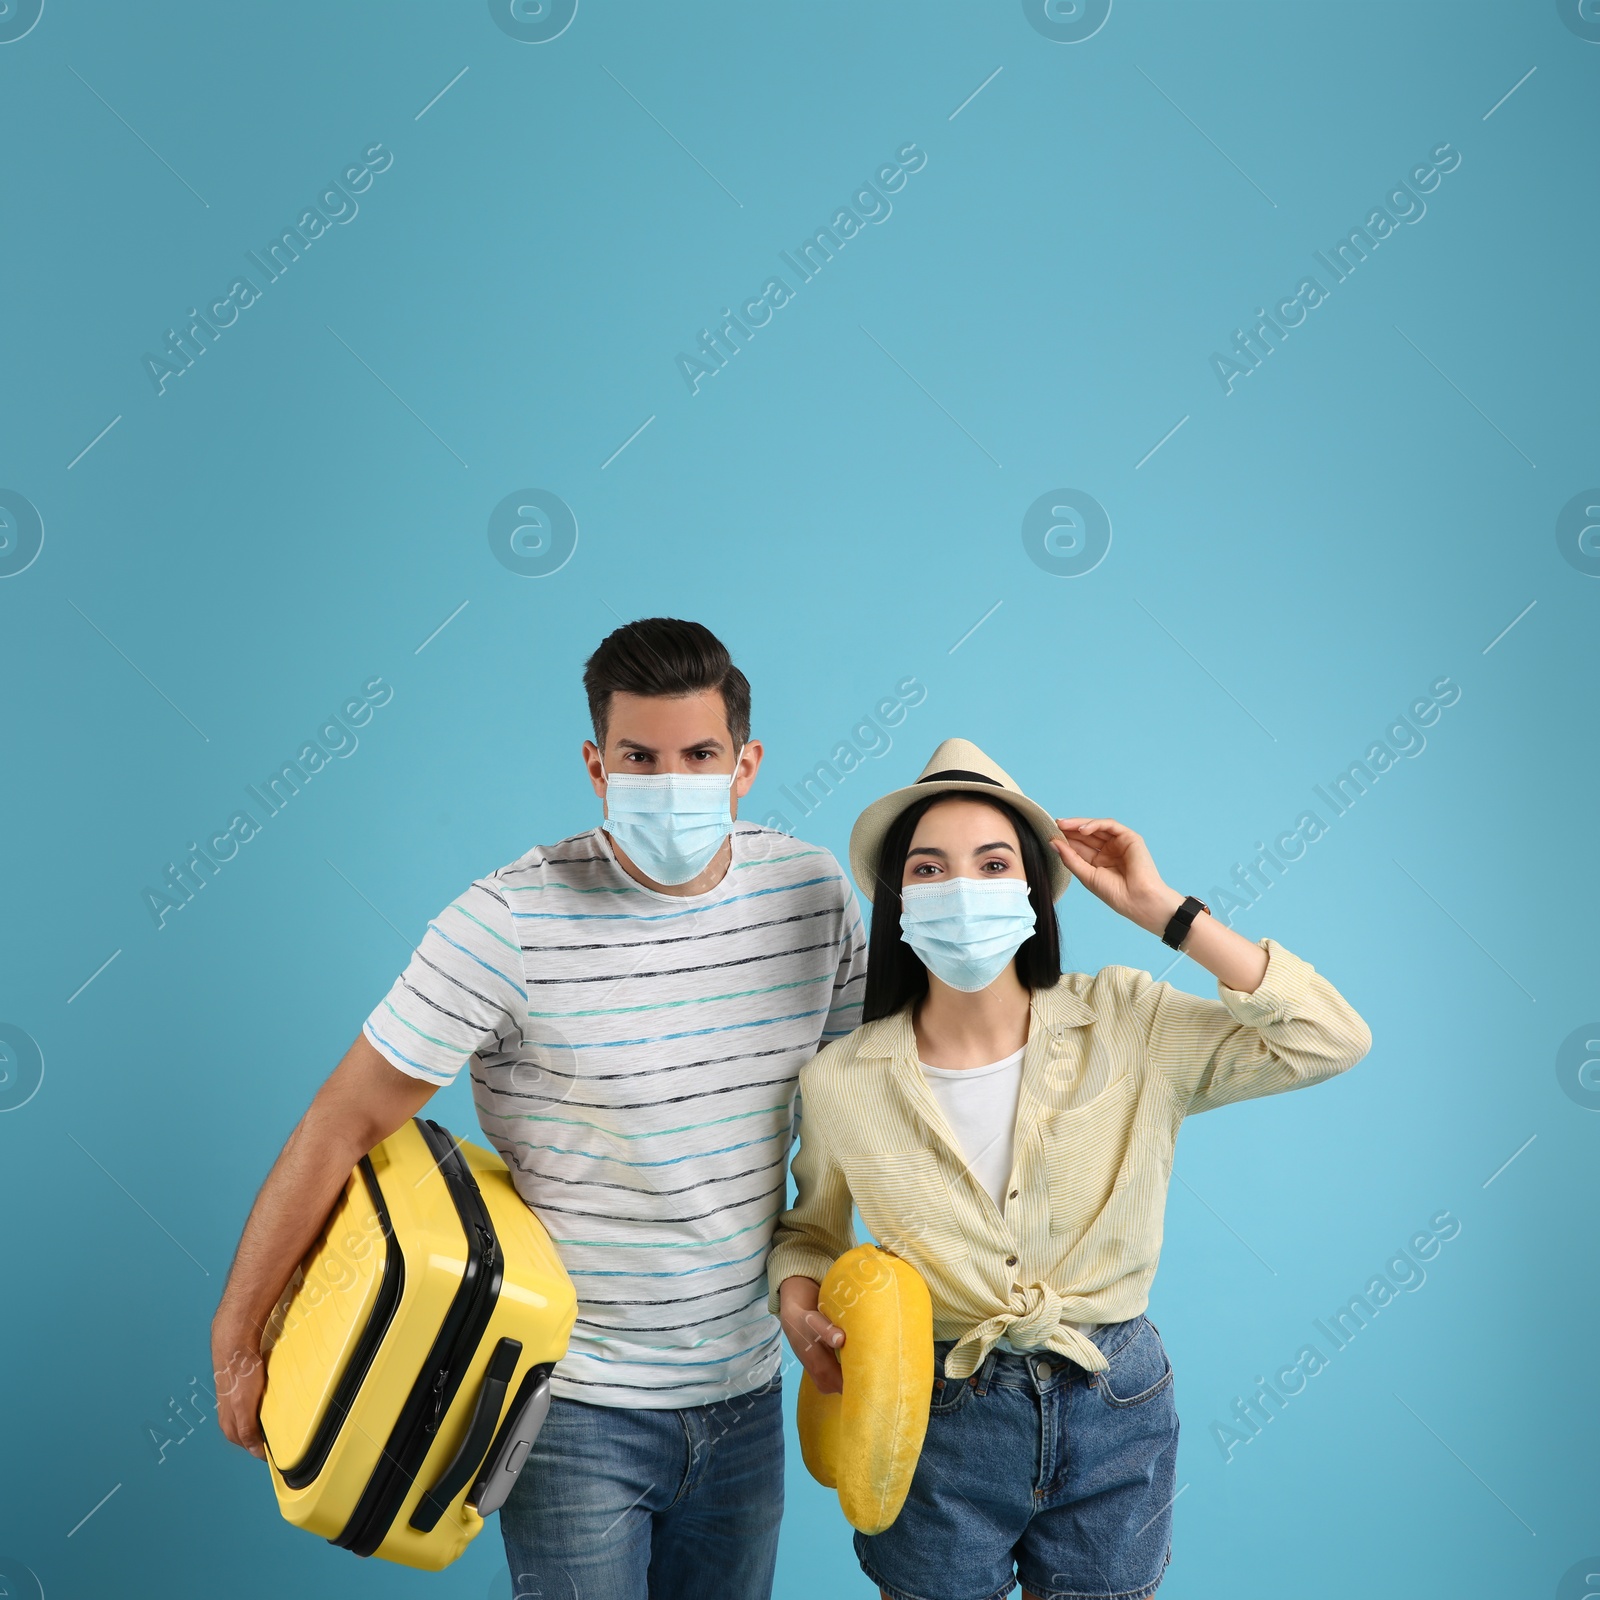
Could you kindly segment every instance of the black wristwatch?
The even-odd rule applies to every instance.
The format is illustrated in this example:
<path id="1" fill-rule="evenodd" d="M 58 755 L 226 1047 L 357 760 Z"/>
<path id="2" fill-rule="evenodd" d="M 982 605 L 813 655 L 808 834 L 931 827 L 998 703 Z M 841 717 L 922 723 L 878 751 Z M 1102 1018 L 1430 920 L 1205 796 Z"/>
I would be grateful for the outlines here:
<path id="1" fill-rule="evenodd" d="M 1161 936 L 1163 943 L 1174 949 L 1180 949 L 1198 912 L 1210 912 L 1209 906 L 1199 899 L 1191 895 L 1186 897 L 1174 913 Z"/>

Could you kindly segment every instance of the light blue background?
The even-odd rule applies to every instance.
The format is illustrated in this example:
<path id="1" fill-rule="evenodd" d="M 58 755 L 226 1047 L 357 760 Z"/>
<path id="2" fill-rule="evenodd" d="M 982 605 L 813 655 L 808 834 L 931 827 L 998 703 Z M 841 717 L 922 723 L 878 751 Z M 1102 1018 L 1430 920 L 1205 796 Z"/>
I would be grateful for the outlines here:
<path id="1" fill-rule="evenodd" d="M 1445 675 L 1461 697 L 1236 927 L 1309 958 L 1371 1022 L 1372 1054 L 1334 1084 L 1197 1119 L 1182 1135 L 1152 1311 L 1174 1358 L 1184 1431 L 1167 1597 L 1545 1596 L 1598 1547 L 1594 1248 L 1600 1116 L 1557 1082 L 1560 1043 L 1596 1018 L 1595 691 L 1600 583 L 1557 549 L 1557 512 L 1600 479 L 1593 378 L 1599 51 L 1548 5 L 1118 4 L 1093 39 L 1054 43 L 1014 4 L 582 6 L 559 39 L 519 43 L 480 4 L 134 8 L 49 1 L 35 29 L 0 49 L 0 131 L 7 157 L 1 481 L 43 516 L 38 560 L 0 585 L 6 764 L 0 1019 L 38 1042 L 43 1084 L 0 1121 L 6 1295 L 0 1557 L 12 1593 L 169 1595 L 510 1595 L 493 1529 L 441 1576 L 356 1561 L 281 1522 L 263 1470 L 204 1420 L 161 1461 L 146 1432 L 207 1368 L 207 1328 L 250 1200 L 291 1126 L 433 914 L 475 876 L 595 820 L 581 766 L 581 662 L 605 631 L 639 614 L 693 615 L 722 634 L 751 678 L 768 762 L 752 801 L 842 856 L 853 816 L 953 733 L 975 738 L 1059 812 L 1117 817 L 1142 832 L 1168 882 L 1205 896 Z M 374 675 L 394 688 L 359 740 L 158 932 L 140 895 Z M 752 344 L 691 396 L 674 359 L 909 141 L 928 164 Z M 159 398 L 140 362 L 376 140 L 395 156 L 359 205 Z M 1445 140 L 1462 164 L 1263 366 L 1224 394 L 1208 358 L 1278 297 Z M 1462 1231 L 1269 1427 L 1225 1463 L 1210 1428 L 1443 1209 Z M 865 1593 L 834 1498 L 804 1476 L 792 1438 L 780 1596 Z M 559 494 L 578 519 L 577 553 L 553 576 L 518 577 L 489 551 L 489 511 L 526 486 Z M 778 798 L 908 674 L 929 691 L 881 755 L 805 819 Z M 1112 548 L 1086 576 L 1048 574 L 1022 548 L 1023 512 L 1057 487 L 1094 495 L 1111 518 Z M 1062 904 L 1069 963 L 1166 968 L 1169 953 L 1076 887 Z M 449 1127 L 474 1130 L 465 1080 L 433 1102 Z M 1170 981 L 1215 995 L 1212 979 L 1183 960 Z"/>

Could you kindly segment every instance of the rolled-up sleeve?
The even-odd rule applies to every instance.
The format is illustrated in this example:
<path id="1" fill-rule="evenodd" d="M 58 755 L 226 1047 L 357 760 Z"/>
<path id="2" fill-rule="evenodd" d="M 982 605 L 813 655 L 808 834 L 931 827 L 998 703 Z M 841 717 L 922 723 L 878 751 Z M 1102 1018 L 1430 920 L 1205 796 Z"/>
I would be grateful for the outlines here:
<path id="1" fill-rule="evenodd" d="M 804 1112 L 804 1092 L 808 1069 L 802 1068 L 797 1103 L 799 1143 L 791 1165 L 796 1187 L 795 1204 L 778 1215 L 768 1264 L 768 1309 L 775 1314 L 779 1308 L 779 1287 L 787 1276 L 805 1276 L 820 1283 L 837 1258 L 853 1247 L 852 1198 L 844 1173 L 832 1154 L 819 1119 L 813 1118 L 809 1127 Z"/>
<path id="2" fill-rule="evenodd" d="M 1179 1114 L 1191 1114 L 1246 1099 L 1285 1092 L 1331 1078 L 1359 1062 L 1371 1048 L 1371 1029 L 1339 991 L 1307 962 L 1270 937 L 1257 941 L 1269 958 L 1260 986 L 1248 993 L 1217 983 L 1217 1001 L 1191 995 L 1139 972 L 1131 999 L 1146 1026 L 1149 1065 L 1168 1080 Z"/>

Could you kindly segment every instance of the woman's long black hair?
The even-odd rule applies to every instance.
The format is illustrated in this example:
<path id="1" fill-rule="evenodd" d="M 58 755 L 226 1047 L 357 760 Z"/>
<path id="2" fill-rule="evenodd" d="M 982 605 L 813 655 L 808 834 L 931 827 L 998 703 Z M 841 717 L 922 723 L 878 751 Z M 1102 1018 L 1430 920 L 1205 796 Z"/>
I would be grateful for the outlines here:
<path id="1" fill-rule="evenodd" d="M 1000 799 L 966 790 L 938 792 L 911 804 L 893 821 L 885 837 L 876 871 L 862 1021 L 869 1022 L 892 1016 L 909 1003 L 916 1003 L 929 991 L 926 966 L 900 935 L 901 887 L 905 864 L 916 825 L 926 812 L 941 801 L 957 798 L 982 801 L 1005 815 L 1015 828 L 1030 901 L 1037 918 L 1035 932 L 1019 947 L 1015 959 L 1018 978 L 1030 991 L 1052 987 L 1062 975 L 1060 941 L 1046 848 L 1027 819 L 1011 805 Z"/>

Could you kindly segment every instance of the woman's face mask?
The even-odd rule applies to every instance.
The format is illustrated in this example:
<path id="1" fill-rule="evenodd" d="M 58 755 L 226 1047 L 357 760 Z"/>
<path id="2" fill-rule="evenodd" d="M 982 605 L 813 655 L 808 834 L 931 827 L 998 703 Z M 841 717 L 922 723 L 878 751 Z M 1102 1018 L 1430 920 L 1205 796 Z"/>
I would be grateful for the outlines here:
<path id="1" fill-rule="evenodd" d="M 950 988 L 973 993 L 989 986 L 1009 964 L 1019 947 L 1033 934 L 1037 922 L 1025 879 L 952 877 L 935 882 L 907 884 L 902 890 L 901 935 L 929 970 Z"/>
<path id="2" fill-rule="evenodd" d="M 734 772 L 707 774 L 607 774 L 605 829 L 646 877 L 672 887 L 690 881 L 703 871 L 732 829 L 731 788 Z"/>

